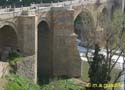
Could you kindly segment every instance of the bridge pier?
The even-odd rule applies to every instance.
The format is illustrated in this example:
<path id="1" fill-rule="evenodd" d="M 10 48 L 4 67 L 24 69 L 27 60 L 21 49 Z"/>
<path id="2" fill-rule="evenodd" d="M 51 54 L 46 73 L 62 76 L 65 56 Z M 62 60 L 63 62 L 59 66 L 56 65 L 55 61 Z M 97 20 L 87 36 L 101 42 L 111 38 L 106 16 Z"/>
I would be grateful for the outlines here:
<path id="1" fill-rule="evenodd" d="M 32 16 L 22 15 L 24 16 L 19 16 L 18 19 L 17 26 L 18 34 L 19 40 L 18 38 L 19 46 L 19 47 L 21 51 L 25 57 L 24 59 L 27 59 L 20 65 L 22 66 L 18 66 L 24 68 L 24 70 L 20 69 L 20 68 L 18 69 L 22 71 L 21 72 L 19 71 L 16 72 L 22 75 L 26 76 L 30 78 L 35 82 L 37 82 L 37 54 L 36 50 L 37 42 L 36 44 L 37 36 L 36 38 L 37 33 L 36 35 L 37 27 L 36 29 L 37 23 L 36 16 Z M 24 73 L 21 73 L 22 72 Z"/>
<path id="2" fill-rule="evenodd" d="M 80 76 L 81 68 L 81 64 L 80 57 L 78 53 L 76 41 L 76 36 L 72 33 L 74 33 L 74 17 L 73 15 L 74 11 L 72 10 L 67 10 L 63 8 L 58 8 L 54 7 L 53 9 L 52 7 L 53 27 L 53 36 L 54 34 L 53 39 L 53 73 L 55 76 L 62 75 L 66 75 L 70 77 L 78 77 Z"/>

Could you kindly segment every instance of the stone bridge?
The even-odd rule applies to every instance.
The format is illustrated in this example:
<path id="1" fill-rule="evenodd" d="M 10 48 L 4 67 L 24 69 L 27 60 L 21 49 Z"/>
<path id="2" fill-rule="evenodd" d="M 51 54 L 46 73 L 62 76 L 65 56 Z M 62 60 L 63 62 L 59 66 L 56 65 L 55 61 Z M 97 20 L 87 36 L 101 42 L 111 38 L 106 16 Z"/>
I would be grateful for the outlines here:
<path id="1" fill-rule="evenodd" d="M 111 14 L 112 13 L 110 13 L 113 6 L 113 4 L 111 1 L 109 6 L 107 3 L 107 0 L 101 0 L 101 2 L 96 2 L 99 0 L 76 0 L 74 1 L 70 1 L 62 2 L 47 4 L 38 4 L 32 5 L 28 7 L 14 8 L 10 8 L 0 9 L 0 49 L 4 48 L 5 47 L 11 47 L 11 49 L 17 49 L 26 57 L 33 56 L 25 65 L 23 68 L 26 66 L 27 71 L 25 71 L 26 75 L 32 77 L 33 81 L 37 81 L 37 77 L 39 80 L 45 76 L 49 77 L 52 76 L 66 75 L 70 77 L 79 77 L 81 74 L 81 62 L 78 50 L 77 49 L 77 43 L 76 41 L 77 37 L 75 33 L 74 32 L 74 22 L 81 13 L 84 13 L 90 17 L 93 21 L 93 23 L 94 27 L 97 22 L 98 15 L 101 15 L 104 11 L 108 12 L 109 19 Z M 30 66 L 30 69 L 28 69 L 28 66 Z"/>

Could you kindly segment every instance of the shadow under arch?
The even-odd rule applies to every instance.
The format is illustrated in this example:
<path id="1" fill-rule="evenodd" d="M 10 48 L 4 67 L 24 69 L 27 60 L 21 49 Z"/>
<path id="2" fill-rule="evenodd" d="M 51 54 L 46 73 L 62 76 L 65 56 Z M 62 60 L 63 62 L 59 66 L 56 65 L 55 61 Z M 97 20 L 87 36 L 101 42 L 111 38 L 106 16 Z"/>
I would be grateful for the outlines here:
<path id="1" fill-rule="evenodd" d="M 51 78 L 52 74 L 52 48 L 53 50 L 52 45 L 52 32 L 49 27 L 48 23 L 45 21 L 41 21 L 38 25 L 38 42 L 37 55 L 38 53 L 37 58 L 38 58 L 37 61 L 37 71 L 38 83 L 39 81 L 42 82 L 47 81 L 47 83 L 50 76 Z"/>
<path id="2" fill-rule="evenodd" d="M 9 25 L 5 25 L 1 27 L 0 30 L 0 48 L 7 47 L 9 47 L 13 49 L 17 49 L 18 47 L 18 42 L 17 33 L 13 27 Z"/>

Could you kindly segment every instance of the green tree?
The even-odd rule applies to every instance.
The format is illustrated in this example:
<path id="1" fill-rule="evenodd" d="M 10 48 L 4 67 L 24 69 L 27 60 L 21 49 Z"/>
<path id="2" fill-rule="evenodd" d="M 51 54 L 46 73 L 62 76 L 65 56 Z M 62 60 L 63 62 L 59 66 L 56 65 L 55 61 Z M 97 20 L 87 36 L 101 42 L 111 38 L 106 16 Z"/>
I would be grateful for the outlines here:
<path id="1" fill-rule="evenodd" d="M 100 87 L 99 88 L 100 83 L 102 86 L 104 86 L 104 84 L 108 83 L 110 80 L 110 76 L 108 74 L 108 67 L 105 61 L 105 59 L 104 55 L 100 54 L 99 53 L 100 49 L 98 45 L 96 43 L 95 48 L 95 50 L 93 59 L 89 64 L 90 68 L 89 66 L 89 72 L 88 72 L 90 80 L 91 86 L 87 88 L 89 88 L 91 90 L 105 90 L 105 88 L 104 87 Z"/>
<path id="2" fill-rule="evenodd" d="M 90 82 L 91 84 L 96 83 L 96 84 L 101 83 L 101 84 L 105 83 L 106 84 L 110 83 L 115 84 L 119 80 L 123 73 L 123 69 L 119 69 L 119 71 L 115 74 L 115 78 L 113 79 L 112 79 L 111 75 L 116 66 L 120 59 L 120 57 L 123 57 L 124 62 L 125 51 L 125 39 L 124 41 L 125 35 L 125 16 L 122 12 L 121 10 L 116 10 L 113 15 L 111 19 L 112 20 L 107 20 L 106 16 L 103 17 L 103 14 L 101 17 L 101 21 L 98 20 L 99 24 L 103 29 L 103 36 L 104 34 L 103 42 L 105 42 L 103 48 L 104 48 L 103 52 L 106 54 L 104 59 L 103 55 L 98 54 L 99 50 L 97 47 L 96 45 L 96 47 L 93 60 L 92 61 L 88 54 L 92 52 L 87 52 L 86 55 L 90 67 L 89 72 Z M 113 58 L 113 56 L 117 56 L 118 57 Z M 104 82 L 101 78 L 105 79 Z M 96 89 L 99 90 L 103 90 L 102 88 L 100 89 Z M 114 87 L 112 87 L 112 90 L 114 90 Z M 99 46 L 99 43 L 96 44 Z M 92 90 L 96 90 L 94 89 L 89 89 Z M 96 68 L 99 67 L 98 69 Z M 96 41 L 95 39 L 94 41 Z M 104 73 L 103 71 L 104 69 Z"/>

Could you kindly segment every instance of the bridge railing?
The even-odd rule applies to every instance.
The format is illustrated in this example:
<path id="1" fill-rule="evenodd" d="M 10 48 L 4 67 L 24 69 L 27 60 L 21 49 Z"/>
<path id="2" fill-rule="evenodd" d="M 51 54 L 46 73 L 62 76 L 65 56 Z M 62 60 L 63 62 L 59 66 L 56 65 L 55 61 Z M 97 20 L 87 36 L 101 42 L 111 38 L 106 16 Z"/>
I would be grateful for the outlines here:
<path id="1" fill-rule="evenodd" d="M 26 11 L 31 14 L 35 14 L 35 12 L 42 12 L 50 10 L 51 7 L 63 7 L 67 9 L 69 9 L 73 6 L 82 5 L 92 4 L 96 3 L 97 0 L 72 0 L 74 1 L 69 1 L 54 3 L 45 3 L 35 4 L 31 4 L 31 6 L 27 7 L 23 7 L 23 6 L 19 8 L 8 8 L 0 9 L 0 15 L 1 17 L 10 16 L 8 15 L 13 16 L 17 16 L 22 15 L 20 14 L 24 11 Z M 107 0 L 102 0 L 105 1 Z"/>

